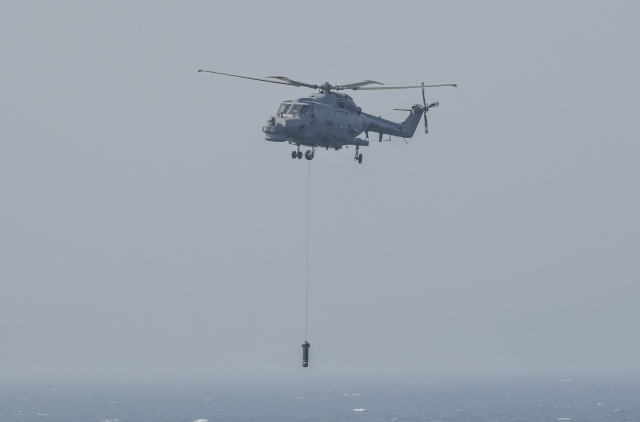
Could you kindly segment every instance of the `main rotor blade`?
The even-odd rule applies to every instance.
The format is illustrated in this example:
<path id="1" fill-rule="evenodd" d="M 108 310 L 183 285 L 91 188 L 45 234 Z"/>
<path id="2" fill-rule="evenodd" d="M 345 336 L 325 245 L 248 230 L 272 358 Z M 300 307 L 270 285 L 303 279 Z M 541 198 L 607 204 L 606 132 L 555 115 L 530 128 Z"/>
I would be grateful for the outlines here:
<path id="1" fill-rule="evenodd" d="M 404 89 L 421 88 L 424 86 L 420 85 L 418 86 L 411 86 L 381 87 L 369 87 L 360 88 L 358 87 L 352 89 L 356 90 L 381 90 L 400 89 Z M 457 87 L 457 84 L 441 84 L 437 85 L 424 85 L 425 88 L 430 87 L 444 87 L 446 86 Z"/>
<path id="2" fill-rule="evenodd" d="M 382 83 L 370 80 L 366 80 L 361 82 L 342 85 L 339 85 L 334 88 L 338 90 L 347 89 L 354 89 L 354 90 L 358 89 L 358 87 L 366 85 L 374 84 L 385 85 Z"/>
<path id="3" fill-rule="evenodd" d="M 204 72 L 223 75 L 228 76 L 246 79 L 260 81 L 272 83 L 288 85 L 292 85 L 293 84 L 282 82 L 280 82 L 263 79 L 249 77 L 237 75 L 229 74 L 218 72 L 207 70 L 198 70 L 198 72 Z"/>
<path id="4" fill-rule="evenodd" d="M 318 89 L 318 85 L 313 85 L 295 81 L 283 76 L 270 76 L 266 78 L 271 78 L 278 79 L 284 81 L 288 84 L 300 87 L 300 86 L 314 89 Z"/>

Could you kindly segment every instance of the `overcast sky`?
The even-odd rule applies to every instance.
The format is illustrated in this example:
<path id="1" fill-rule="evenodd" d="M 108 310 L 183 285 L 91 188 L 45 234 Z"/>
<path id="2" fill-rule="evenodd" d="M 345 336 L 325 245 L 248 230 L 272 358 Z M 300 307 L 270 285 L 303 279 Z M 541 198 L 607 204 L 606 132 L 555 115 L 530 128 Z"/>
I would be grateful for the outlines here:
<path id="1" fill-rule="evenodd" d="M 483 373 L 640 370 L 640 2 L 516 2 L 326 1 L 246 2 L 1 2 L 0 12 L 0 379 L 212 377 Z M 311 200 L 309 306 L 310 369 L 301 369 L 304 316 L 308 161 L 291 159 L 292 146 L 266 142 L 260 128 L 282 101 L 308 95 L 311 90 L 197 73 L 198 68 L 257 77 L 280 75 L 307 82 L 342 84 L 372 79 L 389 85 L 459 83 L 459 88 L 430 89 L 427 101 L 441 101 L 429 114 L 430 134 L 372 144 L 363 150 L 363 164 L 353 163 L 353 149 L 317 152 L 311 164 Z M 422 102 L 419 90 L 353 92 L 354 101 L 367 112 L 401 122 L 405 113 L 392 110 Z"/>

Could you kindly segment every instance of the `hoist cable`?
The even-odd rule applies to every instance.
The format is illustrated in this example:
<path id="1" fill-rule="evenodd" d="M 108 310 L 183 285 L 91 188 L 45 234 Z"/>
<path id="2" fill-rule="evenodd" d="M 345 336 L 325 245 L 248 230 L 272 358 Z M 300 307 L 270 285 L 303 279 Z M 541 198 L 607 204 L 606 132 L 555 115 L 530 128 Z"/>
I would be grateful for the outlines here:
<path id="1" fill-rule="evenodd" d="M 307 233 L 306 256 L 306 277 L 305 300 L 305 343 L 307 340 L 308 314 L 308 295 L 309 273 L 309 243 L 310 221 L 310 178 L 311 160 L 309 160 L 308 173 L 308 184 L 307 211 Z"/>

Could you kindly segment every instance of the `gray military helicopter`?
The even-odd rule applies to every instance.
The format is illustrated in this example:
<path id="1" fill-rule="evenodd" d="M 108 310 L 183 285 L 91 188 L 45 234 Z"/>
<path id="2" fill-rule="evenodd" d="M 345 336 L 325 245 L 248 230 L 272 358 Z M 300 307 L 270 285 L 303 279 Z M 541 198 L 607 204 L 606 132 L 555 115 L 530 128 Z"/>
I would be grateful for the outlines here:
<path id="1" fill-rule="evenodd" d="M 423 88 L 432 87 L 458 86 L 454 84 L 429 85 L 382 87 L 364 87 L 371 84 L 383 85 L 382 83 L 370 80 L 343 85 L 332 85 L 327 82 L 321 85 L 309 84 L 292 80 L 283 76 L 271 76 L 266 79 L 255 78 L 206 70 L 197 71 L 265 82 L 316 89 L 320 91 L 306 97 L 282 102 L 275 116 L 270 117 L 262 130 L 267 141 L 278 142 L 287 142 L 298 147 L 291 154 L 292 158 L 302 159 L 301 146 L 310 148 L 303 154 L 307 160 L 313 160 L 316 148 L 334 149 L 338 150 L 349 145 L 355 146 L 355 161 L 362 164 L 362 155 L 359 151 L 359 146 L 369 146 L 368 133 L 373 132 L 378 133 L 380 143 L 385 135 L 408 138 L 413 136 L 421 118 L 424 116 L 425 133 L 428 133 L 427 113 L 429 109 L 438 106 L 438 102 L 427 105 Z M 423 104 L 417 104 L 408 109 L 394 109 L 411 113 L 404 122 L 397 123 L 362 112 L 349 95 L 336 92 L 343 90 L 372 90 L 411 89 L 422 88 Z M 364 131 L 365 139 L 358 138 Z"/>

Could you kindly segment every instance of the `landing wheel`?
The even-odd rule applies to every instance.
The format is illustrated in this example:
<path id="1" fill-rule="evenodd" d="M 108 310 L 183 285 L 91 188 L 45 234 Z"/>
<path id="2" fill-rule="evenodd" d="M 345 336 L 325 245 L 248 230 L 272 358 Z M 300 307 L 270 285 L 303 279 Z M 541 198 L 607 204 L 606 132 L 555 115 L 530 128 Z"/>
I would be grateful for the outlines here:
<path id="1" fill-rule="evenodd" d="M 359 154 L 358 157 L 358 163 L 361 164 L 362 162 L 363 157 L 362 154 Z"/>
<path id="2" fill-rule="evenodd" d="M 312 160 L 314 158 L 314 154 L 311 150 L 307 150 L 304 155 L 307 160 Z"/>
<path id="3" fill-rule="evenodd" d="M 303 155 L 304 154 L 300 151 L 297 151 L 297 157 L 298 159 L 302 159 Z"/>
<path id="4" fill-rule="evenodd" d="M 293 159 L 296 159 L 297 157 L 297 153 L 296 151 L 292 151 L 291 155 Z"/>

